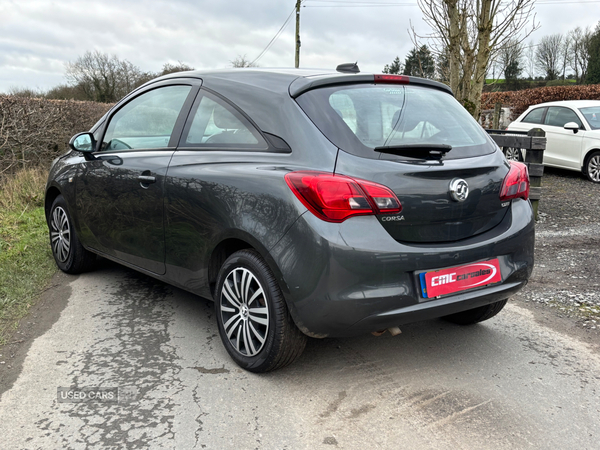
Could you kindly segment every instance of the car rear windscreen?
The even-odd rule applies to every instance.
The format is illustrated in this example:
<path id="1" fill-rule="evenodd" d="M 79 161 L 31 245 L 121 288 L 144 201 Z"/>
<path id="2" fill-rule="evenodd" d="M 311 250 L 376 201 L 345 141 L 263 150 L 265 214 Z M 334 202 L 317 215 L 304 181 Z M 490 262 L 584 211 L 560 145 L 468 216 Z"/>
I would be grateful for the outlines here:
<path id="1" fill-rule="evenodd" d="M 310 90 L 298 97 L 296 101 L 325 136 L 337 146 L 345 151 L 363 157 L 378 158 L 380 153 L 373 151 L 377 147 L 417 144 L 446 144 L 452 146 L 452 150 L 446 155 L 444 159 L 455 159 L 490 154 L 495 150 L 495 146 L 484 130 L 462 106 L 449 94 L 439 90 L 415 85 L 390 85 L 358 84 L 356 85 L 339 85 Z"/>

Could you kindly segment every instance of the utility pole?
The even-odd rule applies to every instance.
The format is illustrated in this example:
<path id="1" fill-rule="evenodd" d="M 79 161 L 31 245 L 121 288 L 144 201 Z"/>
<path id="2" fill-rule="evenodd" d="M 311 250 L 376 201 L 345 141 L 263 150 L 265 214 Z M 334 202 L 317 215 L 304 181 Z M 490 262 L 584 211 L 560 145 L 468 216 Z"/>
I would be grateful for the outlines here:
<path id="1" fill-rule="evenodd" d="M 295 67 L 299 69 L 300 55 L 300 47 L 301 45 L 299 32 L 300 28 L 300 8 L 302 0 L 296 0 L 296 27 L 295 38 L 296 42 L 295 49 Z"/>

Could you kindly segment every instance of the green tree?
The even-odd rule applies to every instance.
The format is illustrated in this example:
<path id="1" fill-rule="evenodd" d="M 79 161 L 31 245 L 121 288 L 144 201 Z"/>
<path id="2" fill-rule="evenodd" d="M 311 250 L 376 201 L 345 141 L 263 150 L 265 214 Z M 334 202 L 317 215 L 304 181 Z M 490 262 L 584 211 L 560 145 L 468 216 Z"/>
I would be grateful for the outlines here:
<path id="1" fill-rule="evenodd" d="M 518 80 L 523 70 L 522 64 L 523 52 L 524 51 L 522 43 L 518 39 L 514 39 L 507 42 L 506 45 L 501 48 L 499 54 L 499 61 L 503 69 L 506 84 L 508 89 L 518 89 Z"/>
<path id="2" fill-rule="evenodd" d="M 599 22 L 589 42 L 589 61 L 587 69 L 586 84 L 600 84 L 600 22 Z"/>
<path id="3" fill-rule="evenodd" d="M 398 55 L 394 60 L 391 65 L 387 65 L 387 64 L 384 66 L 383 73 L 390 74 L 400 74 L 402 71 L 402 64 L 400 61 Z"/>
<path id="4" fill-rule="evenodd" d="M 436 71 L 435 61 L 431 52 L 426 45 L 423 45 L 419 48 L 415 47 L 410 51 L 405 60 L 403 74 L 425 78 L 433 79 Z"/>

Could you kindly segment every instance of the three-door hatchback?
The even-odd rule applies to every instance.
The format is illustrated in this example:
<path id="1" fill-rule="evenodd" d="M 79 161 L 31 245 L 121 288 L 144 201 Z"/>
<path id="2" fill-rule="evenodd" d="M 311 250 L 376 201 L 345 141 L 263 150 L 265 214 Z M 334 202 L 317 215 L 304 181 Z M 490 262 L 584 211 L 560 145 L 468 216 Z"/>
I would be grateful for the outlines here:
<path id="1" fill-rule="evenodd" d="M 534 226 L 526 166 L 509 161 L 443 84 L 413 77 L 306 70 L 233 69 L 225 71 L 175 73 L 151 81 L 122 99 L 87 133 L 80 133 L 71 140 L 71 151 L 55 160 L 49 176 L 45 202 L 53 255 L 64 272 L 77 273 L 90 269 L 97 254 L 215 301 L 217 323 L 224 346 L 239 366 L 260 373 L 288 365 L 302 353 L 307 337 L 340 337 L 392 329 L 406 323 L 441 317 L 462 324 L 481 322 L 500 312 L 509 297 L 525 285 L 533 267 Z"/>

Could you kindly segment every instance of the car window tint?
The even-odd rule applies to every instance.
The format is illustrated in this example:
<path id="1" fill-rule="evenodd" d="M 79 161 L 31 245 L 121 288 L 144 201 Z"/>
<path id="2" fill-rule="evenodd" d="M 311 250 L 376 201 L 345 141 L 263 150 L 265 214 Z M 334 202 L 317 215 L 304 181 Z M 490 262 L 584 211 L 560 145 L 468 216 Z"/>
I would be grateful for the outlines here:
<path id="1" fill-rule="evenodd" d="M 542 124 L 543 116 L 546 109 L 547 108 L 537 108 L 528 113 L 523 119 L 521 122 Z"/>
<path id="2" fill-rule="evenodd" d="M 192 110 L 192 114 L 185 128 L 180 146 L 185 147 L 202 147 L 264 149 L 268 147 L 261 135 L 243 115 L 218 97 L 204 92 Z"/>
<path id="3" fill-rule="evenodd" d="M 581 108 L 579 110 L 584 116 L 590 127 L 595 130 L 600 129 L 600 106 L 595 106 L 597 107 L 593 107 Z"/>
<path id="4" fill-rule="evenodd" d="M 570 109 L 563 107 L 549 107 L 546 116 L 544 123 L 547 125 L 560 127 L 562 128 L 566 123 L 573 122 L 577 123 L 582 128 L 582 123 L 576 113 Z"/>
<path id="5" fill-rule="evenodd" d="M 191 89 L 191 86 L 168 86 L 152 90 L 137 97 L 120 109 L 110 120 L 102 144 L 102 150 L 121 150 L 162 148 L 167 147 L 176 122 L 182 107 Z"/>
<path id="6" fill-rule="evenodd" d="M 483 130 L 460 104 L 450 94 L 438 90 L 419 86 L 391 86 L 356 84 L 319 88 L 306 92 L 297 98 L 297 102 L 321 131 L 336 145 L 346 151 L 365 157 L 378 158 L 379 154 L 373 150 L 377 147 L 417 144 L 450 144 L 454 149 L 447 155 L 447 159 L 484 155 L 493 152 L 494 148 Z"/>

